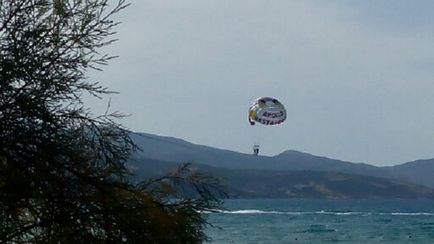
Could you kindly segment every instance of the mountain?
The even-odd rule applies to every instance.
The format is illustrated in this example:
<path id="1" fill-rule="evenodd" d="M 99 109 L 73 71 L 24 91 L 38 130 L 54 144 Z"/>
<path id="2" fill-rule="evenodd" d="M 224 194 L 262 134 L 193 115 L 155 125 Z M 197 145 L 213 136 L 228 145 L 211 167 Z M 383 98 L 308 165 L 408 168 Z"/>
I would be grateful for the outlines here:
<path id="1" fill-rule="evenodd" d="M 354 198 L 358 199 L 363 198 L 427 198 L 434 199 L 434 189 L 419 185 L 389 179 L 367 176 L 355 175 L 333 172 L 309 171 L 283 171 L 251 169 L 234 169 L 220 168 L 198 164 L 191 164 L 191 170 L 214 176 L 221 179 L 229 198 Z M 179 164 L 171 162 L 166 162 L 158 160 L 141 158 L 130 163 L 130 168 L 135 174 L 135 180 L 141 180 L 151 178 L 158 178 L 177 168 Z"/>
<path id="2" fill-rule="evenodd" d="M 306 153 L 290 150 L 281 153 L 275 156 L 257 156 L 195 144 L 176 138 L 160 136 L 143 133 L 131 133 L 131 137 L 142 150 L 133 156 L 136 160 L 142 158 L 160 160 L 164 162 L 191 162 L 220 168 L 237 169 L 273 170 L 286 171 L 313 171 L 336 172 L 355 175 L 379 177 L 394 179 L 420 184 L 434 188 L 434 159 L 428 160 L 422 160 L 411 162 L 396 166 L 380 167 L 362 163 L 355 163 L 316 156 Z"/>
<path id="3" fill-rule="evenodd" d="M 195 144 L 179 139 L 169 137 L 165 137 L 141 133 L 139 134 L 135 133 L 130 136 L 142 150 L 136 157 L 143 157 L 166 161 L 177 162 L 196 162 L 207 165 L 226 168 L 241 169 L 247 168 L 252 169 L 287 170 L 323 170 L 327 171 L 335 169 L 339 169 L 349 173 L 353 173 L 353 171 L 366 172 L 374 175 L 377 171 L 377 167 L 365 164 L 355 164 L 338 160 L 315 156 L 305 153 L 289 150 L 273 157 L 265 156 L 257 156 L 200 145 Z"/>
<path id="4" fill-rule="evenodd" d="M 390 167 L 384 167 L 388 170 L 390 177 L 404 180 L 410 182 L 416 182 L 423 185 L 434 187 L 434 159 L 427 159 L 423 160 L 419 160 L 406 163 Z"/>

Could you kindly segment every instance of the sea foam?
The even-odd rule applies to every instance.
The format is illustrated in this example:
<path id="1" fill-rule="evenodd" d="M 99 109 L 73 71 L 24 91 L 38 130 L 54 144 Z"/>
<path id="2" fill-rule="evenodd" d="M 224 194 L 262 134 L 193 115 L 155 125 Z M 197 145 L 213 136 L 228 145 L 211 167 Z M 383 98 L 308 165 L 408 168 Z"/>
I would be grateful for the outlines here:
<path id="1" fill-rule="evenodd" d="M 319 211 L 307 211 L 303 212 L 281 211 L 268 210 L 250 209 L 243 209 L 239 210 L 217 210 L 207 211 L 203 213 L 209 213 L 232 214 L 268 214 L 291 215 L 330 215 L 347 216 L 351 216 L 355 215 L 359 216 L 380 215 L 406 216 L 434 216 L 434 213 L 422 212 L 392 212 L 388 213 L 384 212 L 353 212 L 349 211 L 343 212 L 333 212 L 321 210 Z"/>

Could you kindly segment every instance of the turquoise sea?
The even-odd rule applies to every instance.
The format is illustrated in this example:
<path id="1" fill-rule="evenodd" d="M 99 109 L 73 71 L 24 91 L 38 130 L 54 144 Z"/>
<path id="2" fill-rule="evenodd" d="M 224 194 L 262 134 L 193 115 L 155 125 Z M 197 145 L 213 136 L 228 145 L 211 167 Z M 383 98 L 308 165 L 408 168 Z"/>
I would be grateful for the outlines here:
<path id="1" fill-rule="evenodd" d="M 434 200 L 328 200 L 284 199 L 238 199 L 234 200 L 226 200 L 224 205 L 226 209 L 215 213 L 207 213 L 208 221 L 215 227 L 208 227 L 206 231 L 208 235 L 212 239 L 211 243 L 357 243 L 434 243 Z"/>

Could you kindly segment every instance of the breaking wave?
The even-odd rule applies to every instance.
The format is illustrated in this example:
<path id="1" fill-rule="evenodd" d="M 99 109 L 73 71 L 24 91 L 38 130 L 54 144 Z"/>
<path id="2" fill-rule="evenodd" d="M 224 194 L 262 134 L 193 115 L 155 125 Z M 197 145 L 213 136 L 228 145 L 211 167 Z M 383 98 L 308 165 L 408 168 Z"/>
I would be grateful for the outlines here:
<path id="1" fill-rule="evenodd" d="M 209 213 L 232 214 L 267 214 L 290 215 L 329 215 L 348 216 L 352 216 L 356 215 L 361 216 L 378 215 L 401 216 L 434 216 L 434 213 L 424 212 L 417 212 L 413 213 L 409 212 L 393 212 L 389 213 L 381 212 L 353 212 L 349 211 L 347 212 L 343 212 L 323 211 L 325 210 L 317 211 L 294 212 L 288 211 L 278 211 L 268 210 L 246 209 L 241 210 L 216 210 L 204 211 L 204 213 Z"/>

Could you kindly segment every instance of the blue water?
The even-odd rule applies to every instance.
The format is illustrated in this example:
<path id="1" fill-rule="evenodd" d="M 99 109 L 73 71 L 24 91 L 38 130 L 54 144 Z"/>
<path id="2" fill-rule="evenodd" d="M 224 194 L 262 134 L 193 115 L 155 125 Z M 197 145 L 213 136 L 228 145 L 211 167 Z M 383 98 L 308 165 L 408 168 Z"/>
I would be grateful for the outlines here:
<path id="1" fill-rule="evenodd" d="M 225 210 L 214 213 L 207 213 L 208 221 L 215 227 L 208 227 L 206 232 L 214 243 L 337 243 L 434 243 L 434 200 L 321 200 L 287 199 L 278 200 L 274 199 L 257 199 L 241 200 L 225 200 Z"/>

